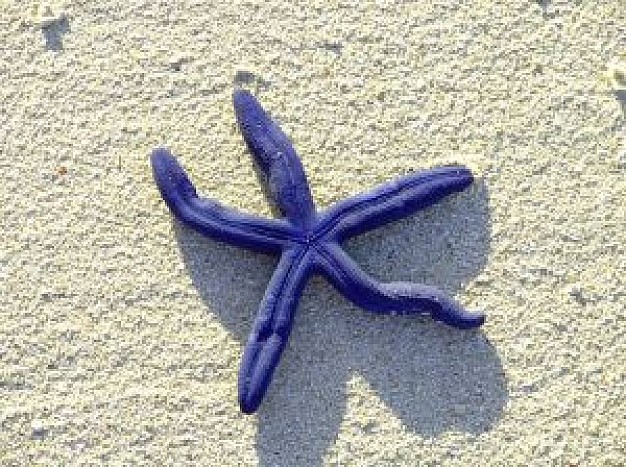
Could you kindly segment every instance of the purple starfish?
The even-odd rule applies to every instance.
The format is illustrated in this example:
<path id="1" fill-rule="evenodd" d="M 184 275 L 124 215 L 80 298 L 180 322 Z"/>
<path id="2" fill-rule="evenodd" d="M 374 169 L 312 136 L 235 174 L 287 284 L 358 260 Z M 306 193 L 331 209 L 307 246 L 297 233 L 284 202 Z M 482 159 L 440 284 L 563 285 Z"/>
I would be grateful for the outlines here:
<path id="1" fill-rule="evenodd" d="M 405 176 L 375 188 L 370 192 L 342 200 L 323 212 L 316 211 L 302 164 L 288 138 L 248 91 L 238 89 L 234 94 L 234 105 L 239 126 L 247 145 L 267 179 L 271 196 L 284 215 L 283 219 L 268 219 L 237 212 L 209 199 L 200 198 L 185 172 L 168 150 L 160 148 L 153 151 L 151 158 L 155 180 L 168 207 L 184 224 L 216 240 L 262 252 L 280 255 L 280 260 L 267 289 L 245 348 L 239 374 L 239 404 L 244 413 L 254 413 L 263 399 L 288 339 L 299 299 L 308 278 L 315 273 L 321 274 L 352 302 L 369 311 L 384 314 L 430 314 L 434 319 L 458 328 L 473 328 L 484 324 L 484 314 L 469 314 L 435 287 L 409 283 L 381 283 L 360 269 L 341 247 L 343 241 L 392 221 L 400 219 L 435 203 L 450 194 L 461 191 L 472 183 L 474 177 L 467 168 L 460 166 L 441 167 Z"/>

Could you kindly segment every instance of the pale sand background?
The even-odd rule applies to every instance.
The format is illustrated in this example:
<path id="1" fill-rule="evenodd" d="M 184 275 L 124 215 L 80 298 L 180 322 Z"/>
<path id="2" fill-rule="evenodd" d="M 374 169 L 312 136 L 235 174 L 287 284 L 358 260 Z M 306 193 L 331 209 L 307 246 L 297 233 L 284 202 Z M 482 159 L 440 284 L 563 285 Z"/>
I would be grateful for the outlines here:
<path id="1" fill-rule="evenodd" d="M 0 1 L 0 195 L 3 236 L 0 261 L 0 464 L 217 465 L 618 465 L 625 455 L 626 193 L 625 86 L 626 12 L 623 1 L 534 2 L 530 1 L 405 2 L 181 1 L 72 1 L 49 4 Z M 466 163 L 480 178 L 473 189 L 430 210 L 356 240 L 347 248 L 368 271 L 387 280 L 410 280 L 438 284 L 469 307 L 487 310 L 488 322 L 480 332 L 460 332 L 426 320 L 373 317 L 350 305 L 319 278 L 307 287 L 289 346 L 259 416 L 242 417 L 236 403 L 236 377 L 242 345 L 276 260 L 205 240 L 173 223 L 152 182 L 147 153 L 164 143 L 179 155 L 202 191 L 236 208 L 269 216 L 270 212 L 234 122 L 230 93 L 236 83 L 251 88 L 284 126 L 304 160 L 319 207 L 406 172 L 448 162 Z"/>

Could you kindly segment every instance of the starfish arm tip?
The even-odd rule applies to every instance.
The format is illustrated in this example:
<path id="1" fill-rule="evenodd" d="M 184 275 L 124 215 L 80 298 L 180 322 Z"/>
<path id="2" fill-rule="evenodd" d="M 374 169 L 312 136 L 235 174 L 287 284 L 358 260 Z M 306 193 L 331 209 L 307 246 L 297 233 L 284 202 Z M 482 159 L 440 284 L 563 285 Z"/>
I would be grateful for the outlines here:
<path id="1" fill-rule="evenodd" d="M 264 393 L 269 385 L 269 380 L 260 380 L 258 377 L 253 379 L 250 367 L 253 363 L 250 361 L 248 364 L 247 360 L 254 359 L 262 349 L 260 343 L 255 343 L 256 351 L 252 352 L 250 347 L 246 348 L 247 355 L 245 355 L 240 370 L 238 386 L 238 401 L 241 412 L 245 414 L 252 414 L 256 412 L 263 398 Z"/>
<path id="2" fill-rule="evenodd" d="M 252 415 L 257 411 L 260 404 L 260 400 L 252 400 L 246 395 L 239 394 L 239 404 L 240 410 L 243 414 L 248 415 Z"/>
<path id="3" fill-rule="evenodd" d="M 170 206 L 179 207 L 183 200 L 187 200 L 197 196 L 195 188 L 185 171 L 170 151 L 165 148 L 161 147 L 153 150 L 150 157 L 155 181 L 165 200 Z"/>
<path id="4" fill-rule="evenodd" d="M 286 344 L 286 337 L 279 336 L 275 331 L 264 341 L 258 330 L 253 330 L 245 350 L 239 374 L 238 391 L 238 398 L 241 411 L 246 414 L 252 414 L 258 409 L 270 385 L 274 373 Z"/>
<path id="5" fill-rule="evenodd" d="M 462 190 L 468 187 L 475 181 L 475 177 L 471 170 L 467 167 L 463 166 L 454 166 L 457 171 L 457 175 L 459 178 L 460 185 L 462 186 Z"/>
<path id="6" fill-rule="evenodd" d="M 451 300 L 437 300 L 440 306 L 432 311 L 431 315 L 435 321 L 440 321 L 445 324 L 461 329 L 471 329 L 480 327 L 486 322 L 486 317 L 484 313 L 478 312 L 470 312 L 465 310 L 457 303 Z"/>

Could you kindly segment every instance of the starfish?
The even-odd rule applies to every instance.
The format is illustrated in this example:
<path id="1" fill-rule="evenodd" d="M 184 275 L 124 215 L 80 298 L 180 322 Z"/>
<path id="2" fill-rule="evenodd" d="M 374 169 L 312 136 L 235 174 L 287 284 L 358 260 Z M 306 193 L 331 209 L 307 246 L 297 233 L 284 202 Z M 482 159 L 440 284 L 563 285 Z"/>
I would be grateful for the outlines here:
<path id="1" fill-rule="evenodd" d="M 431 205 L 450 194 L 461 191 L 473 182 L 470 170 L 462 166 L 445 166 L 407 175 L 377 187 L 367 193 L 343 199 L 320 213 L 316 210 L 303 166 L 291 142 L 251 93 L 245 90 L 235 90 L 233 98 L 237 121 L 244 140 L 266 179 L 270 195 L 284 216 L 275 220 L 238 212 L 209 199 L 199 197 L 188 176 L 168 149 L 158 148 L 152 152 L 151 159 L 155 181 L 169 209 L 182 223 L 215 240 L 280 257 L 265 293 L 244 351 L 239 373 L 238 398 L 242 413 L 252 413 L 257 410 L 267 390 L 291 331 L 298 302 L 308 278 L 313 274 L 321 274 L 353 303 L 371 312 L 394 315 L 430 314 L 433 319 L 455 327 L 465 329 L 481 326 L 485 319 L 483 314 L 465 312 L 460 305 L 432 286 L 402 282 L 381 283 L 362 270 L 341 247 L 345 240 L 406 216 Z"/>

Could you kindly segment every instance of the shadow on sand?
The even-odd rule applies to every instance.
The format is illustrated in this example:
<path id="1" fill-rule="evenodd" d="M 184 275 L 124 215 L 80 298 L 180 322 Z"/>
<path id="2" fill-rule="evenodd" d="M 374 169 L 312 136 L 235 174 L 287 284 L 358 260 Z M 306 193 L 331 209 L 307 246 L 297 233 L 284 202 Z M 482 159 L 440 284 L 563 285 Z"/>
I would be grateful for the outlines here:
<path id="1" fill-rule="evenodd" d="M 351 305 L 324 281 L 317 277 L 309 282 L 303 295 L 290 339 L 267 395 L 258 413 L 257 449 L 260 466 L 320 465 L 328 449 L 334 442 L 347 408 L 347 381 L 356 374 L 360 375 L 381 400 L 407 428 L 424 437 L 433 437 L 450 430 L 479 434 L 488 430 L 499 418 L 508 398 L 506 383 L 500 358 L 481 330 L 461 331 L 436 323 L 425 317 L 387 317 L 370 314 Z M 367 271 L 385 281 L 412 281 L 437 285 L 452 295 L 484 268 L 489 249 L 488 193 L 485 185 L 478 181 L 473 188 L 403 220 L 354 239 L 346 244 L 346 249 Z M 210 310 L 216 314 L 228 331 L 244 345 L 257 308 L 278 259 L 223 245 L 201 236 L 174 221 L 176 235 L 192 280 Z"/>
<path id="2" fill-rule="evenodd" d="M 46 44 L 45 45 L 47 51 L 63 51 L 63 36 L 70 32 L 70 26 L 69 19 L 65 16 L 63 16 L 45 25 L 42 29 Z"/>

